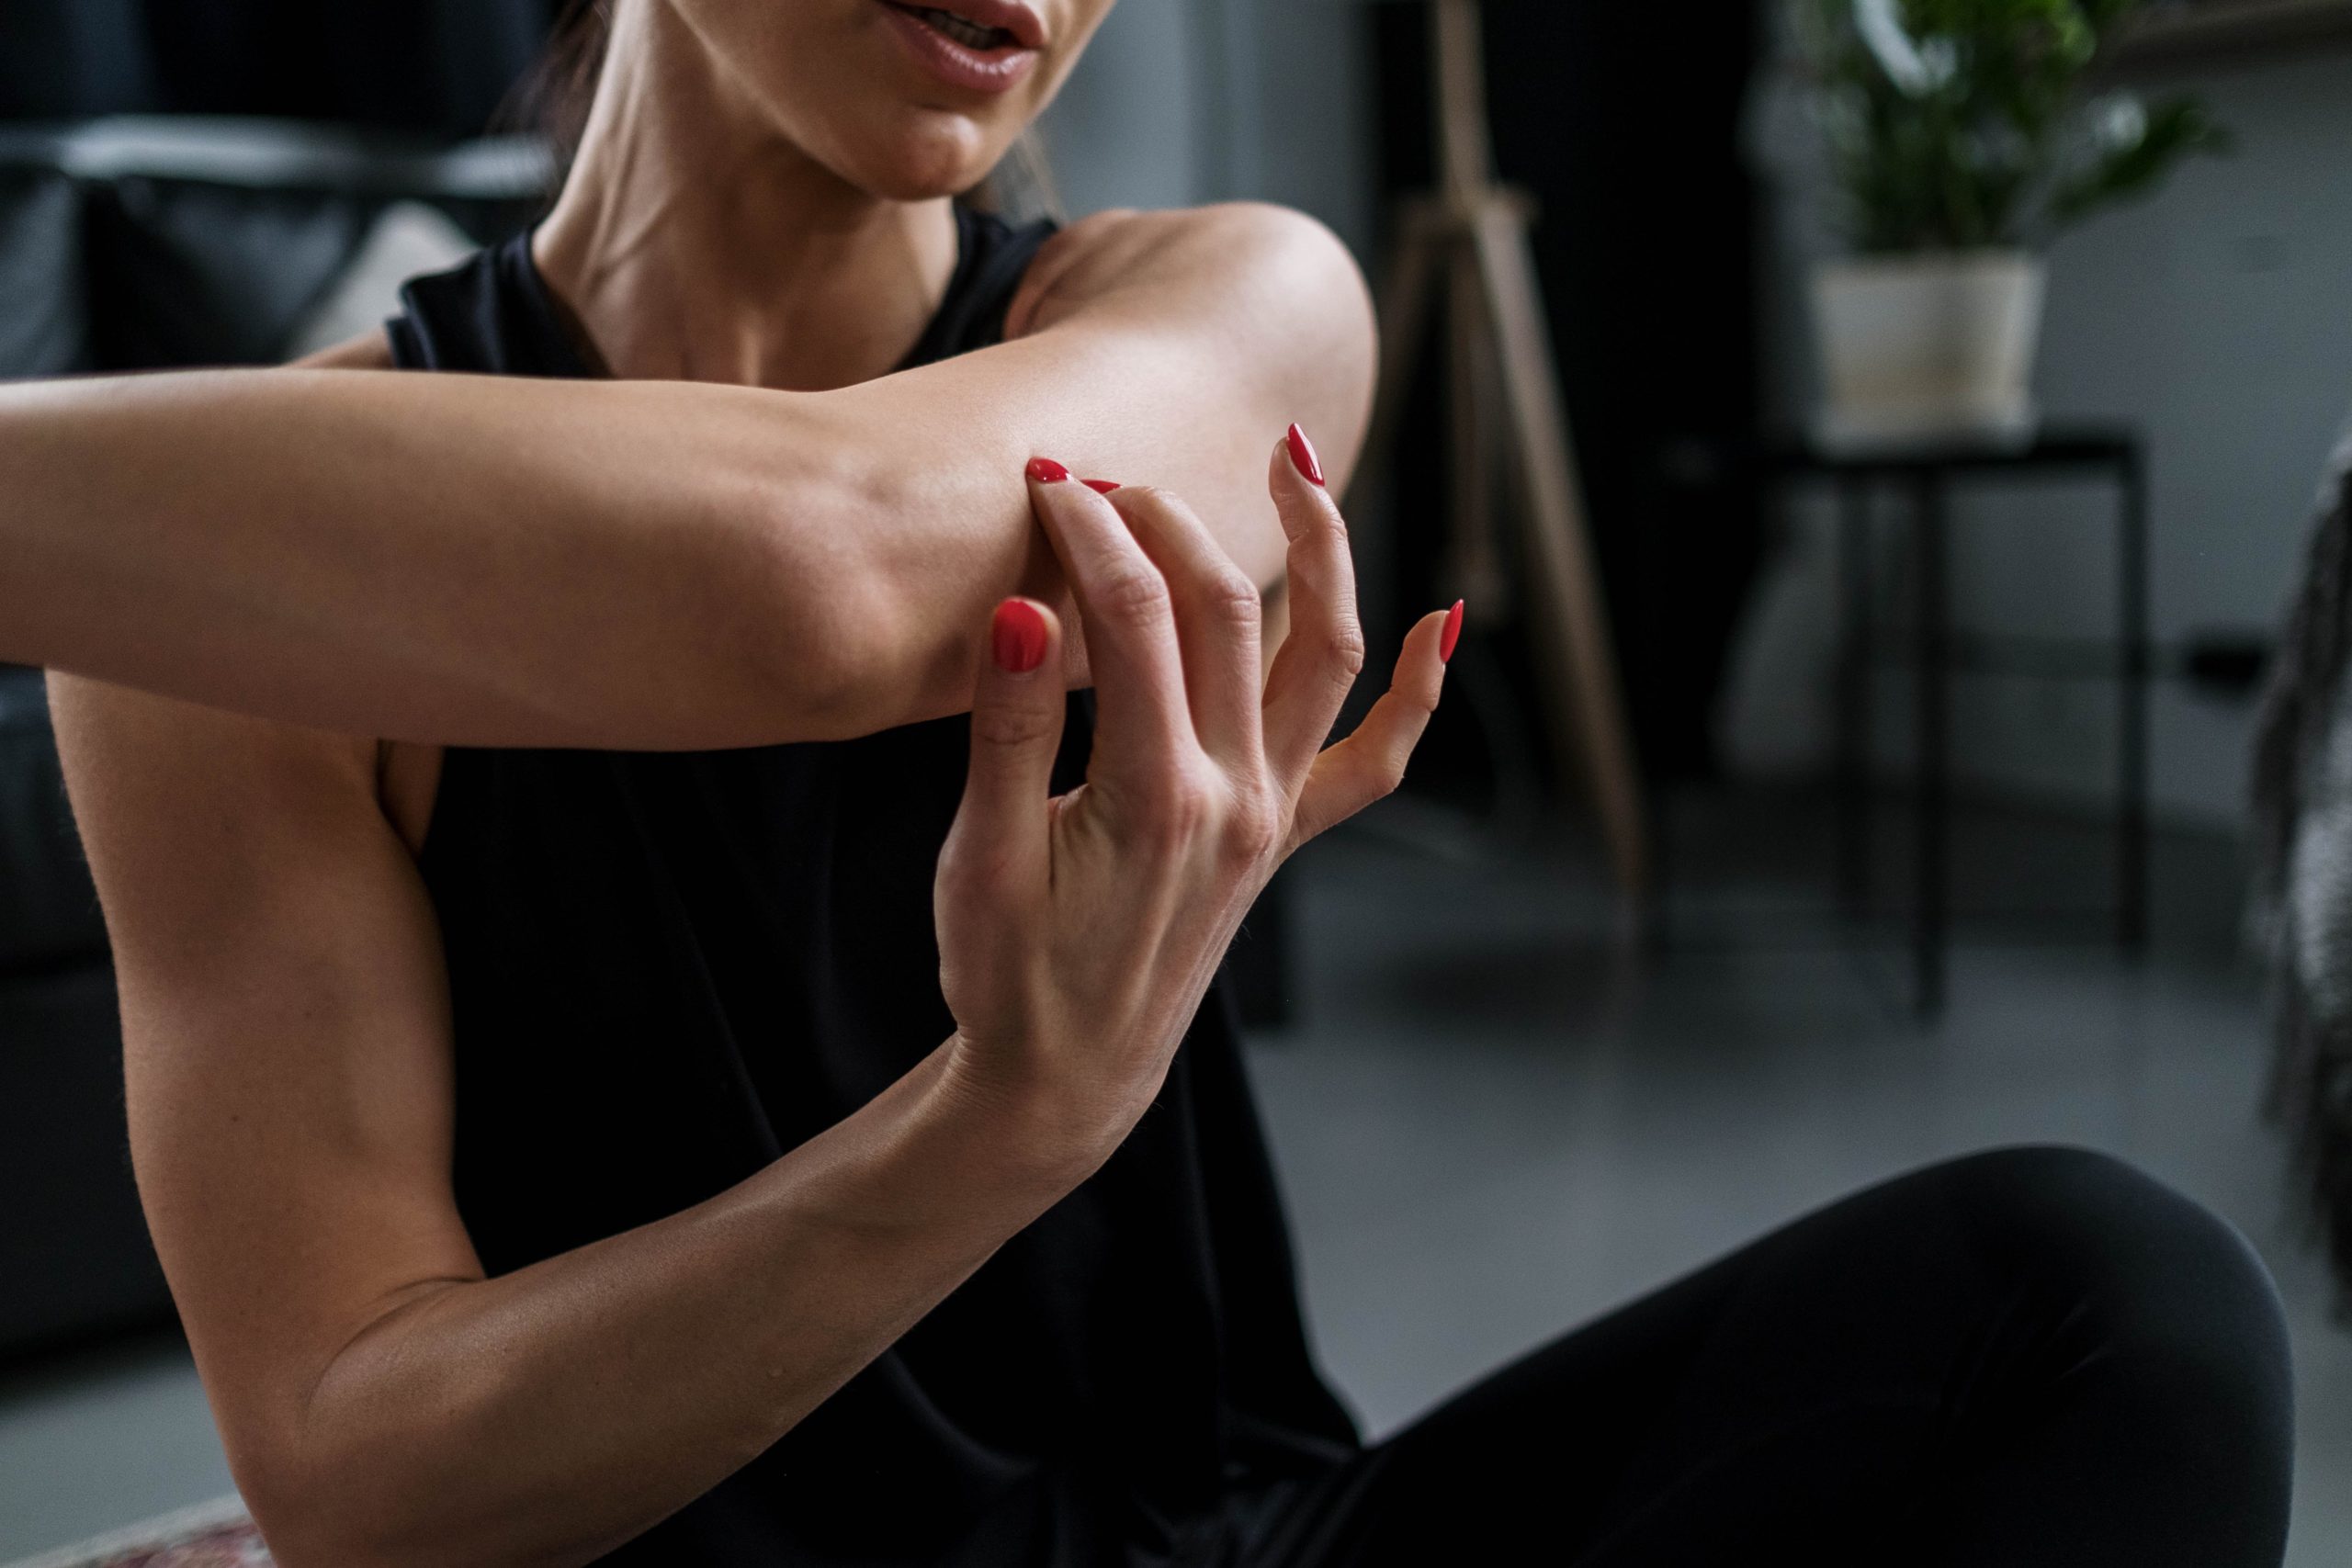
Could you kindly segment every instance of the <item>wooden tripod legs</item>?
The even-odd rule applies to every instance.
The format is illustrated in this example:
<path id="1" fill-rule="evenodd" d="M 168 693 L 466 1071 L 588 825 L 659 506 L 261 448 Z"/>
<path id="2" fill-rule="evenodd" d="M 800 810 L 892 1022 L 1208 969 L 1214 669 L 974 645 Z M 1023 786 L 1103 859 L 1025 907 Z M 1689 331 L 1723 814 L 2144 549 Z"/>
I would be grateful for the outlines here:
<path id="1" fill-rule="evenodd" d="M 1524 544 L 1531 587 L 1525 607 L 1543 676 L 1551 693 L 1548 716 L 1564 761 L 1582 776 L 1597 813 L 1622 896 L 1637 907 L 1646 896 L 1649 874 L 1645 812 L 1610 628 L 1590 549 L 1549 338 L 1527 244 L 1525 205 L 1510 191 L 1493 187 L 1463 204 L 1426 205 L 1409 212 L 1381 302 L 1383 355 L 1372 438 L 1386 450 L 1439 288 L 1452 294 L 1449 395 L 1456 411 L 1480 408 L 1479 367 L 1498 368 L 1508 444 L 1525 507 Z M 1482 515 L 1451 518 L 1458 561 L 1477 559 L 1488 524 Z M 1456 508 L 1484 504 L 1484 468 L 1456 477 Z M 1475 461 L 1457 440 L 1456 467 Z"/>

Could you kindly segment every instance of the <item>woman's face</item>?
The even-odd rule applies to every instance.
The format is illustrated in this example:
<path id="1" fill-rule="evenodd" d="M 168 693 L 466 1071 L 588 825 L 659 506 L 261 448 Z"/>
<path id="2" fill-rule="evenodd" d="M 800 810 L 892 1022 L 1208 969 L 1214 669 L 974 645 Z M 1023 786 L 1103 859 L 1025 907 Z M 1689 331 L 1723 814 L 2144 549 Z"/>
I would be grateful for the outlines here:
<path id="1" fill-rule="evenodd" d="M 890 0 L 665 0 L 712 53 L 725 76 L 796 146 L 863 190 L 899 199 L 917 199 L 963 191 L 983 177 L 1051 98 L 1114 0 L 941 0 L 937 6 L 895 4 Z"/>

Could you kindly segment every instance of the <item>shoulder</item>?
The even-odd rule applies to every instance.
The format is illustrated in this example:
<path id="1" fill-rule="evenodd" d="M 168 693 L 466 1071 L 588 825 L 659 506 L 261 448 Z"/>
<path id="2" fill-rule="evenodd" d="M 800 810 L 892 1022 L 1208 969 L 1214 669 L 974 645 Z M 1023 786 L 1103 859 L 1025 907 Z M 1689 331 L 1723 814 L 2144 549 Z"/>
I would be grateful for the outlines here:
<path id="1" fill-rule="evenodd" d="M 1345 244 L 1326 226 L 1303 212 L 1262 202 L 1236 202 L 1167 210 L 1112 210 L 1091 215 L 1062 229 L 1042 247 L 1009 314 L 1009 335 L 1037 331 L 1080 310 L 1114 305 L 1140 311 L 1159 305 L 1189 312 L 1206 322 L 1274 314 L 1371 339 L 1372 311 L 1361 270 Z"/>

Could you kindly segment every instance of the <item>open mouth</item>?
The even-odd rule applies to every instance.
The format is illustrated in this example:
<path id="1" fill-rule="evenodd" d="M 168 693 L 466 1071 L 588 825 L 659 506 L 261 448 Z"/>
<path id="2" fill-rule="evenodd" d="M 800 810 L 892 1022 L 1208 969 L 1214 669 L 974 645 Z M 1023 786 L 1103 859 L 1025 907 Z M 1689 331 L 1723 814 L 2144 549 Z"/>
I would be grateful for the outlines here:
<path id="1" fill-rule="evenodd" d="M 951 41 L 977 52 L 987 52 L 1004 49 L 1023 47 L 1022 40 L 1009 28 L 985 26 L 944 9 L 902 4 L 889 0 L 893 7 L 913 17 Z"/>
<path id="2" fill-rule="evenodd" d="M 1025 0 L 947 0 L 947 5 L 927 6 L 899 0 L 878 0 L 890 17 L 890 30 L 896 33 L 914 63 L 936 82 L 959 92 L 1001 96 L 1025 80 L 1038 62 L 1048 42 L 1045 22 Z"/>

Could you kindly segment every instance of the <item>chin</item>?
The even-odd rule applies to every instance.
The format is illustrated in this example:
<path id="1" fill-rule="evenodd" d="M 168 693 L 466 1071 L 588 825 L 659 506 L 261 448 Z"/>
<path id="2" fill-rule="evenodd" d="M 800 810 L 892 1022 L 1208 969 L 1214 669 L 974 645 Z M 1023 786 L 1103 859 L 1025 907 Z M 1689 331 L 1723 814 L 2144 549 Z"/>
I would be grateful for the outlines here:
<path id="1" fill-rule="evenodd" d="M 978 184 L 994 164 L 1001 151 L 970 119 L 959 115 L 924 110 L 915 112 L 882 141 L 864 149 L 841 171 L 860 187 L 892 200 L 917 201 L 957 194 Z"/>

